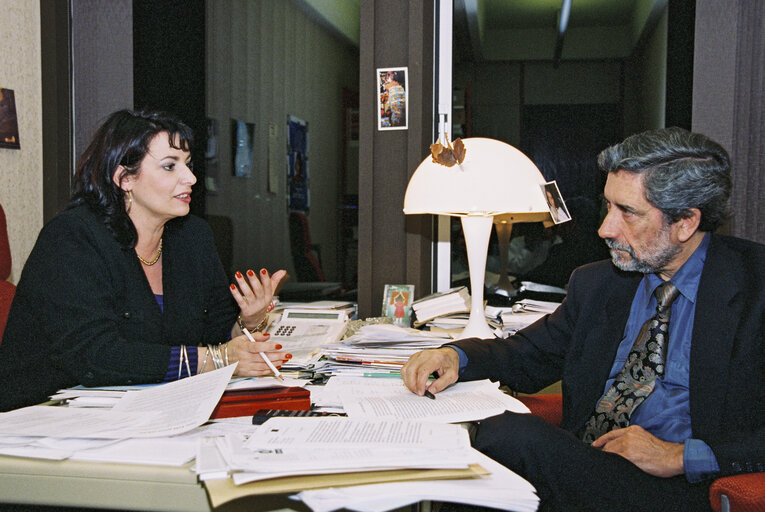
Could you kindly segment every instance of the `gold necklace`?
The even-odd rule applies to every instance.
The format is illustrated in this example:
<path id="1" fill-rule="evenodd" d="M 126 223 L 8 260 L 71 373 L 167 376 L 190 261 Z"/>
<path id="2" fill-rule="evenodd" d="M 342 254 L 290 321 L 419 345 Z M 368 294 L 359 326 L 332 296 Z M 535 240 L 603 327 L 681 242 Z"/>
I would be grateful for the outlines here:
<path id="1" fill-rule="evenodd" d="M 142 258 L 136 251 L 136 255 L 141 262 L 142 263 L 147 266 L 151 266 L 157 263 L 162 253 L 162 248 L 163 240 L 164 239 L 160 238 L 159 247 L 156 256 L 150 261 L 148 261 Z"/>

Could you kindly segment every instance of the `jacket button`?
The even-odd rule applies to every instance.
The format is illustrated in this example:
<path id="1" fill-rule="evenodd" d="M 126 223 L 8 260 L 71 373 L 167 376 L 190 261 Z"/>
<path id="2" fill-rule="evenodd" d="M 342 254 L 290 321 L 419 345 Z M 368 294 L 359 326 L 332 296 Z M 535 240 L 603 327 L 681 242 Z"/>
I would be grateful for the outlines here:
<path id="1" fill-rule="evenodd" d="M 203 314 L 206 314 L 204 315 L 208 314 L 208 309 L 206 308 L 204 309 L 203 310 Z"/>
<path id="2" fill-rule="evenodd" d="M 125 312 L 124 311 L 123 316 L 126 319 L 130 319 L 131 315 L 131 313 L 129 312 Z"/>
<path id="3" fill-rule="evenodd" d="M 94 379 L 94 374 L 92 372 L 88 372 L 85 374 L 85 378 L 88 379 Z"/>

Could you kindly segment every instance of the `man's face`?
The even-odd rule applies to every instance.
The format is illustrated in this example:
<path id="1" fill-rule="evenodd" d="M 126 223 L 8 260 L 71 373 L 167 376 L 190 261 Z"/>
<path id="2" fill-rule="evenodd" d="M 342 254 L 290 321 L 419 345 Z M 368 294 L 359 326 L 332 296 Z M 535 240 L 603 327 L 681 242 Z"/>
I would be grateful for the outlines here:
<path id="1" fill-rule="evenodd" d="M 661 273 L 667 269 L 681 250 L 680 244 L 673 232 L 673 225 L 666 224 L 660 210 L 648 202 L 645 196 L 642 175 L 623 171 L 609 173 L 604 190 L 604 196 L 607 208 L 607 214 L 598 232 L 599 236 L 605 240 L 609 248 L 614 265 L 623 270 L 645 273 Z"/>

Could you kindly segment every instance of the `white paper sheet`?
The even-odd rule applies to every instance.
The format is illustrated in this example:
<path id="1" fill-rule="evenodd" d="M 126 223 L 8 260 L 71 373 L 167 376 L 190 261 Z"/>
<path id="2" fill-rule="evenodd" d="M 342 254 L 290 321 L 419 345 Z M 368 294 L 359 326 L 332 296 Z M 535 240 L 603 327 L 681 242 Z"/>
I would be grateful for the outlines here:
<path id="1" fill-rule="evenodd" d="M 133 437 L 160 437 L 186 432 L 206 422 L 219 400 L 234 371 L 236 364 L 222 369 L 138 391 L 127 392 L 117 405 L 110 409 L 72 408 L 49 406 L 33 406 L 0 414 L 0 435 L 28 435 L 46 437 L 80 437 L 121 439 Z"/>

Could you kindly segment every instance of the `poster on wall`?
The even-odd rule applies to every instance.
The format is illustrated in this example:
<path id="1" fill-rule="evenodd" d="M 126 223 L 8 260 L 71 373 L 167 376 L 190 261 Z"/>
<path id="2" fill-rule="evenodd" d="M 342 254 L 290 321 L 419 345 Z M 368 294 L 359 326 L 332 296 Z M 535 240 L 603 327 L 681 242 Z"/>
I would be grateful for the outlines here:
<path id="1" fill-rule="evenodd" d="M 378 130 L 397 130 L 408 129 L 408 91 L 407 87 L 408 81 L 408 68 L 403 67 L 399 68 L 377 68 L 378 96 Z"/>
<path id="2" fill-rule="evenodd" d="M 205 179 L 206 191 L 208 195 L 216 195 L 218 191 L 219 154 L 218 147 L 218 124 L 217 119 L 207 118 L 207 143 L 205 151 L 205 168 L 206 174 Z"/>
<path id="3" fill-rule="evenodd" d="M 287 123 L 288 150 L 287 159 L 288 205 L 289 209 L 307 213 L 310 206 L 310 193 L 308 185 L 309 169 L 308 154 L 308 127 L 307 122 L 293 116 L 288 116 Z"/>
<path id="4" fill-rule="evenodd" d="M 249 123 L 242 120 L 232 119 L 231 127 L 232 133 L 233 176 L 237 177 L 248 177 L 252 174 L 253 160 L 254 123 Z"/>
<path id="5" fill-rule="evenodd" d="M 16 112 L 15 98 L 14 91 L 10 89 L 0 88 L 0 148 L 20 149 L 18 122 Z"/>

